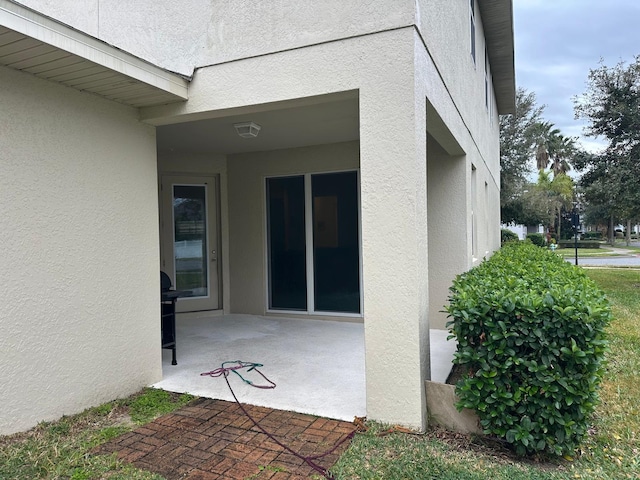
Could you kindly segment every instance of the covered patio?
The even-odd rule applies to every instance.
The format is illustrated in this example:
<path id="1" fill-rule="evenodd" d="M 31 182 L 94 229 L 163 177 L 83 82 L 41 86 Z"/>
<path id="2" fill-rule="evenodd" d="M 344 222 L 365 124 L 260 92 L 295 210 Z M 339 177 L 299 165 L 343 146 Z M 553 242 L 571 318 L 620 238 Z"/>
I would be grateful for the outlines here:
<path id="1" fill-rule="evenodd" d="M 277 385 L 274 389 L 252 388 L 235 375 L 230 375 L 229 380 L 239 402 L 351 421 L 356 416 L 366 416 L 365 360 L 364 347 L 364 324 L 344 321 L 313 320 L 239 314 L 208 316 L 204 314 L 182 314 L 177 320 L 178 365 L 172 367 L 170 351 L 163 350 L 163 380 L 152 386 L 175 392 L 187 392 L 197 396 L 234 401 L 224 379 L 199 375 L 220 367 L 223 362 L 239 360 L 264 364 L 259 370 Z M 430 330 L 431 359 L 431 376 L 434 381 L 444 382 L 449 372 L 456 343 L 446 340 L 448 332 L 441 330 Z M 256 372 L 243 373 L 244 377 L 258 385 L 267 384 Z"/>

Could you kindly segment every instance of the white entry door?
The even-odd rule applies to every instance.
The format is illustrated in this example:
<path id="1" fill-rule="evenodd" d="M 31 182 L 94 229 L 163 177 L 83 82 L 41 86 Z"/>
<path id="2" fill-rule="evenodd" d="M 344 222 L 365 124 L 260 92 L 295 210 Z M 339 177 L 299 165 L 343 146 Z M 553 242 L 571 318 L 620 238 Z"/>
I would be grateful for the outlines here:
<path id="1" fill-rule="evenodd" d="M 219 267 L 217 198 L 216 177 L 162 175 L 161 180 L 161 269 L 169 275 L 176 289 L 190 292 L 189 296 L 180 299 L 177 304 L 177 311 L 184 312 L 219 309 Z"/>

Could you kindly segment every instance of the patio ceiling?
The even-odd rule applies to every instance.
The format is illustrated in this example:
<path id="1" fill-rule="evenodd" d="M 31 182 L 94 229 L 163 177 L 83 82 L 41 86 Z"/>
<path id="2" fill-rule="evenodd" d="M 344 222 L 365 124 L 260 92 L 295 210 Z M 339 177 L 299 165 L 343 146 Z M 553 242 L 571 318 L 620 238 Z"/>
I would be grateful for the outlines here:
<path id="1" fill-rule="evenodd" d="M 181 76 L 164 70 L 81 32 L 9 0 L 0 0 L 0 64 L 18 70 L 83 91 L 90 92 L 114 101 L 136 107 L 150 106 L 185 101 L 188 97 L 188 81 Z"/>
<path id="2" fill-rule="evenodd" d="M 359 140 L 359 109 L 357 92 L 345 92 L 342 94 L 330 95 L 305 100 L 303 106 L 295 102 L 284 102 L 267 106 L 262 105 L 252 110 L 227 111 L 224 116 L 168 125 L 157 126 L 158 151 L 195 152 L 208 152 L 224 154 L 231 154 L 255 151 L 264 151 Z M 248 139 L 239 137 L 234 128 L 233 123 L 253 121 L 260 125 L 261 129 L 257 137 Z"/>

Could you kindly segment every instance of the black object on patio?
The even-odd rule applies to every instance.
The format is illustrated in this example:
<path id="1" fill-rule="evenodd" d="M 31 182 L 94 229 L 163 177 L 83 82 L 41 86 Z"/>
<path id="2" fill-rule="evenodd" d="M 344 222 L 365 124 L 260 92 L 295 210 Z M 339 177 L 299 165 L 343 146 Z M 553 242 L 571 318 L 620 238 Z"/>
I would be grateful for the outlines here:
<path id="1" fill-rule="evenodd" d="M 178 298 L 185 296 L 189 296 L 190 291 L 179 291 L 172 289 L 172 282 L 169 276 L 164 272 L 160 270 L 161 288 L 161 326 L 162 348 L 172 350 L 172 365 L 177 365 L 176 354 L 176 330 L 175 326 L 176 312 L 176 302 Z"/>

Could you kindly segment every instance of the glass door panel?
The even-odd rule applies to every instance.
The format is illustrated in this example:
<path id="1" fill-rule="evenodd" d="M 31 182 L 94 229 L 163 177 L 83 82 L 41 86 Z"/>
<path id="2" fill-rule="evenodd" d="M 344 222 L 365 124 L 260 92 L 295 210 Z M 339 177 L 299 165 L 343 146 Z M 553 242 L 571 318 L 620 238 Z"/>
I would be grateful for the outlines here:
<path id="1" fill-rule="evenodd" d="M 337 312 L 360 313 L 359 223 L 357 172 L 346 172 L 344 173 L 318 174 L 311 176 L 312 192 L 313 228 L 314 310 L 318 312 Z"/>
<path id="2" fill-rule="evenodd" d="M 216 178 L 209 176 L 184 176 L 162 175 L 160 184 L 161 196 L 161 270 L 168 274 L 176 289 L 191 291 L 191 296 L 179 298 L 176 308 L 178 312 L 187 312 L 219 309 L 220 287 L 218 260 L 218 219 Z"/>
<path id="3" fill-rule="evenodd" d="M 208 296 L 209 292 L 208 271 L 208 261 L 206 185 L 173 185 L 173 194 L 174 240 L 175 284 L 177 290 L 190 290 L 192 297 L 199 297 Z"/>
<path id="4" fill-rule="evenodd" d="M 276 310 L 307 310 L 305 208 L 304 181 L 303 175 L 294 177 L 272 178 L 267 179 L 267 219 L 268 241 L 269 282 L 269 309 Z"/>

